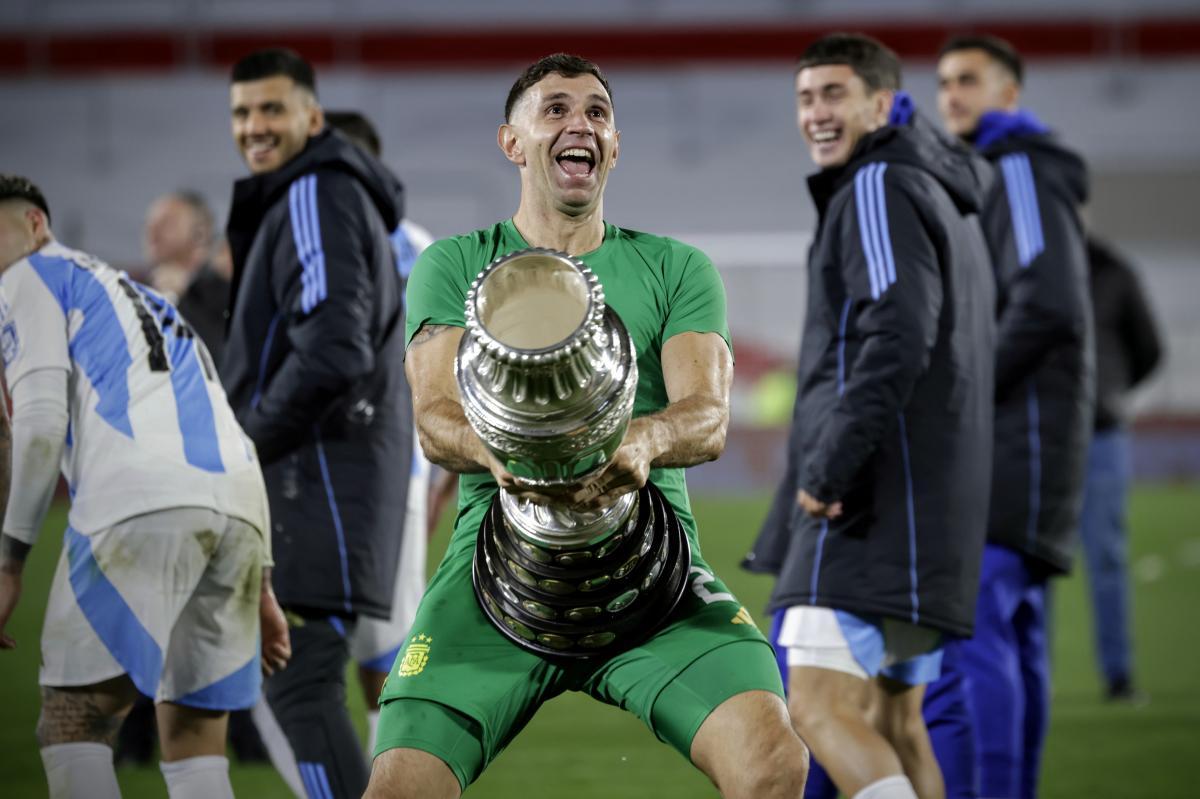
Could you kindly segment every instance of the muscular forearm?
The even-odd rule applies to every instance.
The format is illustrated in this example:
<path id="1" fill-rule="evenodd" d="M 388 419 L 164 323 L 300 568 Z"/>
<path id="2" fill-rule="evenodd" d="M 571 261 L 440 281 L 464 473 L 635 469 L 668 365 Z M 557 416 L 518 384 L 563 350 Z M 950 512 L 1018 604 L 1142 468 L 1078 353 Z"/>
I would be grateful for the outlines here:
<path id="1" fill-rule="evenodd" d="M 427 403 L 418 419 L 418 432 L 422 449 L 429 460 L 448 471 L 456 473 L 477 473 L 489 471 L 487 450 L 468 422 L 460 404 L 448 399 L 440 399 Z"/>
<path id="2" fill-rule="evenodd" d="M 687 467 L 714 460 L 719 457 L 724 449 L 729 418 L 727 404 L 716 398 L 701 396 L 690 396 L 675 402 L 656 414 L 638 418 L 631 422 L 631 433 L 645 436 L 652 455 L 651 467 Z"/>
<path id="3" fill-rule="evenodd" d="M 494 461 L 468 422 L 460 401 L 453 365 L 464 330 L 456 325 L 422 325 L 411 341 L 406 359 L 406 371 L 413 394 L 413 404 L 420 442 L 427 459 L 448 471 L 458 473 L 489 472 Z"/>

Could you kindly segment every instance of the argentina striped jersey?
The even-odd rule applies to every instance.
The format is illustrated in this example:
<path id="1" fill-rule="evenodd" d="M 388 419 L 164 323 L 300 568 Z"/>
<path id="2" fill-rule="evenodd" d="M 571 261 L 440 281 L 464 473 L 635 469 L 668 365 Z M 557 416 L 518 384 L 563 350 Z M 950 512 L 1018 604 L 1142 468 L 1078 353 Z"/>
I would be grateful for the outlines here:
<path id="1" fill-rule="evenodd" d="M 130 517 L 162 509 L 187 506 L 210 508 L 244 520 L 265 532 L 267 522 L 261 474 L 254 451 L 231 412 L 206 351 L 174 307 L 161 296 L 87 254 L 52 243 L 6 270 L 0 283 L 0 324 L 6 332 L 5 367 L 10 387 L 19 383 L 25 375 L 41 370 L 67 371 L 69 427 L 61 468 L 72 493 L 70 526 L 86 534 Z"/>

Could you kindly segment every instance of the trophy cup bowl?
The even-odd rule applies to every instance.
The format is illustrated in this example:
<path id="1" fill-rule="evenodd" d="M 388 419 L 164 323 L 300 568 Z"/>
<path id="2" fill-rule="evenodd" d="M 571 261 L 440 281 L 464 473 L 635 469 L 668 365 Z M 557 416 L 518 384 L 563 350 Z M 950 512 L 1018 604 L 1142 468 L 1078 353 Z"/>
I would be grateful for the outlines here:
<path id="1" fill-rule="evenodd" d="M 466 418 L 491 453 L 519 480 L 534 489 L 576 484 L 606 468 L 622 441 L 632 415 L 638 377 L 634 344 L 617 314 L 607 305 L 598 279 L 583 262 L 557 251 L 532 247 L 497 258 L 476 277 L 466 298 L 466 328 L 454 366 Z M 658 629 L 682 596 L 690 563 L 689 542 L 669 502 L 649 483 L 600 510 L 580 511 L 563 504 L 541 505 L 500 490 L 480 525 L 472 574 L 475 594 L 485 614 L 502 633 L 522 647 L 546 656 L 581 657 L 609 655 L 635 645 Z"/>

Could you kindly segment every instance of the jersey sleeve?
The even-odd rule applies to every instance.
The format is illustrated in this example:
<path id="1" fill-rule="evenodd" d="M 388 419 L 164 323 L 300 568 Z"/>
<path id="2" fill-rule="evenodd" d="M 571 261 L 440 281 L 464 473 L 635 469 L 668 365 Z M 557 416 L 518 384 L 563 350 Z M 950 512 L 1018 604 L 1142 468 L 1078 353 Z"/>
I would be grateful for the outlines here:
<path id="1" fill-rule="evenodd" d="M 817 499 L 828 502 L 840 500 L 908 402 L 918 378 L 927 370 L 935 340 L 943 301 L 941 274 L 936 248 L 912 198 L 898 185 L 899 178 L 886 173 L 886 164 L 878 163 L 864 166 L 856 176 L 854 200 L 848 204 L 838 223 L 842 278 L 848 295 L 839 312 L 843 336 L 850 322 L 860 345 L 839 386 L 839 400 L 802 477 L 801 487 Z"/>
<path id="2" fill-rule="evenodd" d="M 406 347 L 424 324 L 464 327 L 466 295 L 474 275 L 467 276 L 466 260 L 461 243 L 455 239 L 444 239 L 431 244 L 419 256 L 408 281 L 406 292 Z"/>
<path id="3" fill-rule="evenodd" d="M 13 390 L 12 487 L 10 499 L 3 521 L 3 532 L 29 545 L 34 545 L 42 526 L 56 487 L 69 423 L 67 373 L 53 368 L 29 372 Z"/>
<path id="4" fill-rule="evenodd" d="M 685 247 L 685 254 L 681 256 L 679 269 L 668 276 L 669 304 L 663 332 L 663 342 L 680 333 L 691 332 L 720 334 L 732 351 L 731 337 L 728 328 L 726 295 L 721 277 L 707 256 L 698 250 Z"/>
<path id="5" fill-rule="evenodd" d="M 45 369 L 70 371 L 71 367 L 66 315 L 61 304 L 27 259 L 11 266 L 0 282 L 0 340 L 7 383 L 10 391 L 28 374 Z"/>

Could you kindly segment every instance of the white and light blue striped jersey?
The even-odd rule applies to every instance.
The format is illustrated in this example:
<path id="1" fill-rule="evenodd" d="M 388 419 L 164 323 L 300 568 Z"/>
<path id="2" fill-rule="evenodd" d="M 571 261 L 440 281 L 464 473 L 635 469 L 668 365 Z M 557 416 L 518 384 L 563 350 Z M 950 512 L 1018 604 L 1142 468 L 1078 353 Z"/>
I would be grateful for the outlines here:
<path id="1" fill-rule="evenodd" d="M 67 371 L 69 423 L 61 467 L 72 494 L 69 525 L 82 533 L 98 531 L 133 516 L 174 507 L 210 508 L 245 521 L 267 535 L 269 531 L 263 479 L 254 449 L 230 409 L 206 350 L 173 306 L 157 294 L 91 256 L 52 242 L 5 271 L 0 279 L 0 319 L 6 375 L 11 389 L 27 375 L 40 370 Z"/>

